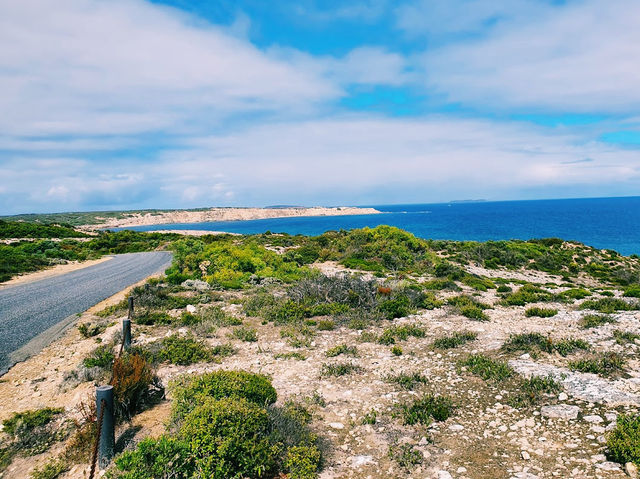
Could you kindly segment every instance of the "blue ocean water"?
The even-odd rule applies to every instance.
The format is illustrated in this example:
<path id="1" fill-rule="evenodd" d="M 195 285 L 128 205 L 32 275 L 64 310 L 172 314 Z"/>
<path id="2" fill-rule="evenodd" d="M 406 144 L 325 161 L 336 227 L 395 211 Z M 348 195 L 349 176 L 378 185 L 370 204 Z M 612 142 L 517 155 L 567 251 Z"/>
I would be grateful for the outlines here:
<path id="1" fill-rule="evenodd" d="M 608 198 L 483 202 L 468 202 L 437 204 L 371 205 L 385 214 L 346 216 L 285 218 L 256 220 L 161 225 L 163 229 L 189 229 L 223 231 L 245 234 L 261 233 L 267 231 L 293 234 L 318 235 L 329 230 L 351 229 L 386 224 L 399 227 L 423 238 L 479 241 L 509 239 L 527 239 L 549 237 L 557 237 L 569 240 L 576 240 L 594 247 L 612 249 L 626 255 L 640 254 L 640 197 Z M 131 228 L 140 231 L 159 229 L 158 225 Z"/>

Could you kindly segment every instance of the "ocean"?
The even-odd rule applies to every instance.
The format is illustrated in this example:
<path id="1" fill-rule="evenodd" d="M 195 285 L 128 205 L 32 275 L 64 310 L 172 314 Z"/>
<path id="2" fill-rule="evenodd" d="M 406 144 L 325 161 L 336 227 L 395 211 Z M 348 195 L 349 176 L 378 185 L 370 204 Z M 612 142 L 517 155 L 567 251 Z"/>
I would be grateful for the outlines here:
<path id="1" fill-rule="evenodd" d="M 139 231 L 147 231 L 157 229 L 209 230 L 248 234 L 262 233 L 267 231 L 293 234 L 318 235 L 330 230 L 350 229 L 388 224 L 406 230 L 421 238 L 480 241 L 553 237 L 579 241 L 593 247 L 612 249 L 625 255 L 640 254 L 640 197 L 602 198 L 489 202 L 459 202 L 431 204 L 385 205 L 369 205 L 383 212 L 379 215 L 334 216 L 330 217 L 305 217 L 236 221 L 157 225 L 129 228 Z"/>

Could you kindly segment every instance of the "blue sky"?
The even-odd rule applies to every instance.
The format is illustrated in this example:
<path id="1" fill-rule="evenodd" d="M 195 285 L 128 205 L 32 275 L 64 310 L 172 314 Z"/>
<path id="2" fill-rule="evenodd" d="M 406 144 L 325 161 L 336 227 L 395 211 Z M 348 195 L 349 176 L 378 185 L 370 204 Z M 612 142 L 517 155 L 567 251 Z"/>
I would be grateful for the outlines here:
<path id="1" fill-rule="evenodd" d="M 481 0 L 342 1 L 64 0 L 53 5 L 45 0 L 0 2 L 0 214 L 79 210 L 290 204 L 325 205 L 435 202 L 469 198 L 510 199 L 638 195 L 640 190 L 640 5 L 636 0 L 512 0 L 508 2 Z"/>

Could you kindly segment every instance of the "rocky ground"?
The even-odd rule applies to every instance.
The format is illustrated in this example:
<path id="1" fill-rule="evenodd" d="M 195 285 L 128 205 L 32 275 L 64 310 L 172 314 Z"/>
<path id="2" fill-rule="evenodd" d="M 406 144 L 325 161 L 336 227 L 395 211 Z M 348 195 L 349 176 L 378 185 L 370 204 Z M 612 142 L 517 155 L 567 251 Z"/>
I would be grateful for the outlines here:
<path id="1" fill-rule="evenodd" d="M 383 320 L 365 331 L 341 327 L 308 335 L 306 344 L 296 344 L 282 334 L 283 327 L 244 315 L 239 299 L 243 294 L 229 291 L 220 295 L 222 308 L 256 330 L 258 341 L 248 342 L 228 337 L 234 327 L 219 328 L 205 340 L 212 346 L 231 342 L 238 352 L 220 362 L 182 366 L 162 364 L 157 372 L 164 384 L 176 376 L 220 369 L 239 369 L 271 375 L 281 403 L 293 399 L 308 405 L 314 416 L 312 427 L 326 442 L 327 459 L 320 478 L 436 478 L 440 479 L 545 478 L 628 478 L 624 465 L 607 461 L 605 454 L 606 435 L 614 426 L 618 413 L 637 411 L 640 389 L 637 342 L 620 345 L 612 338 L 613 330 L 640 332 L 640 312 L 631 311 L 614 314 L 615 322 L 586 330 L 578 322 L 587 313 L 578 309 L 580 302 L 539 304 L 560 310 L 551 318 L 526 317 L 522 306 L 501 306 L 495 289 L 475 296 L 494 307 L 485 311 L 491 320 L 482 322 L 465 318 L 449 305 L 391 321 Z M 92 394 L 92 383 L 71 384 L 67 377 L 96 345 L 96 338 L 85 339 L 75 329 L 35 357 L 16 366 L 0 380 L 0 420 L 14 412 L 48 406 L 65 406 L 70 417 L 79 415 L 75 405 Z M 512 333 L 539 332 L 556 339 L 579 338 L 588 342 L 593 351 L 616 351 L 628 357 L 624 373 L 610 378 L 567 369 L 573 355 L 546 354 L 504 354 L 500 348 Z M 475 352 L 506 360 L 523 377 L 552 375 L 563 389 L 532 405 L 516 408 L 509 406 L 509 398 L 518 392 L 512 383 L 484 380 L 460 365 L 460 360 Z M 427 425 L 405 425 L 397 415 L 398 407 L 430 393 L 450 396 L 455 410 L 449 419 Z M 170 398 L 136 416 L 120 433 L 135 431 L 133 442 L 145 436 L 162 434 L 169 412 Z M 362 340 L 370 333 L 379 334 L 392 325 L 415 325 L 425 330 L 425 336 L 395 342 L 402 354 L 392 352 L 391 346 Z M 27 477 L 30 469 L 50 458 L 55 449 L 42 455 L 16 459 L 1 477 L 5 479 Z M 134 341 L 141 345 L 175 332 L 186 334 L 188 329 L 166 326 L 134 326 Z M 433 340 L 455 331 L 477 332 L 477 339 L 452 349 L 434 349 Z M 510 278 L 551 285 L 563 283 L 560 278 L 538 273 L 512 273 Z M 414 373 L 424 376 L 427 381 L 407 390 L 388 378 Z M 323 375 L 323 365 L 347 363 L 358 367 L 354 372 L 340 376 Z M 105 343 L 119 330 L 119 317 L 112 317 L 111 324 L 98 338 Z M 327 358 L 327 350 L 338 345 L 351 346 L 351 354 Z M 507 278 L 508 272 L 470 268 L 472 273 Z M 88 466 L 78 465 L 62 477 L 84 477 Z M 326 274 L 335 274 L 344 269 L 332 262 L 318 266 Z M 79 317 L 79 322 L 95 321 L 94 309 Z M 439 292 L 441 300 L 459 293 Z M 192 312 L 209 306 L 193 303 Z M 286 353 L 299 353 L 300 357 L 284 359 Z M 464 285 L 464 293 L 479 294 Z M 186 291 L 183 296 L 196 296 L 194 291 Z M 176 310 L 169 312 L 177 317 L 183 310 Z"/>

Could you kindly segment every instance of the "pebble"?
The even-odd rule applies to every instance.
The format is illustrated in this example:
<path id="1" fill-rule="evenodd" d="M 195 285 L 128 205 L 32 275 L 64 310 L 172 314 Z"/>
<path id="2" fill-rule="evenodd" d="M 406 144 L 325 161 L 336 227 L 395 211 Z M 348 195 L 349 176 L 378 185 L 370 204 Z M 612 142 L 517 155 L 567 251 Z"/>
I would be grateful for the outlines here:
<path id="1" fill-rule="evenodd" d="M 628 461 L 625 465 L 625 472 L 633 479 L 637 479 L 639 475 L 638 467 L 633 463 Z"/>
<path id="2" fill-rule="evenodd" d="M 567 394 L 563 392 L 558 395 L 558 400 L 562 401 L 566 401 L 568 399 L 568 395 Z"/>
<path id="3" fill-rule="evenodd" d="M 557 418 L 570 420 L 571 419 L 576 419 L 581 409 L 577 406 L 571 405 L 554 405 L 552 406 L 543 406 L 541 409 L 541 413 L 543 417 L 553 418 Z"/>
<path id="4" fill-rule="evenodd" d="M 438 474 L 438 479 L 452 479 L 452 477 L 450 473 L 444 470 L 440 470 L 437 474 Z"/>
<path id="5" fill-rule="evenodd" d="M 334 423 L 329 423 L 329 427 L 334 428 L 332 429 L 337 429 L 339 430 L 344 429 L 344 424 L 343 424 L 339 422 L 332 422 Z"/>
<path id="6" fill-rule="evenodd" d="M 450 425 L 448 429 L 452 431 L 460 431 L 464 430 L 464 426 L 463 426 L 459 424 L 452 424 L 454 425 Z"/>
<path id="7" fill-rule="evenodd" d="M 521 451 L 521 455 L 522 459 L 527 460 L 531 459 L 530 458 L 530 454 L 526 451 L 522 450 L 524 451 Z"/>
<path id="8" fill-rule="evenodd" d="M 595 415 L 587 415 L 589 416 L 584 416 L 583 418 L 586 422 L 595 424 L 600 423 L 604 421 L 601 416 Z"/>

